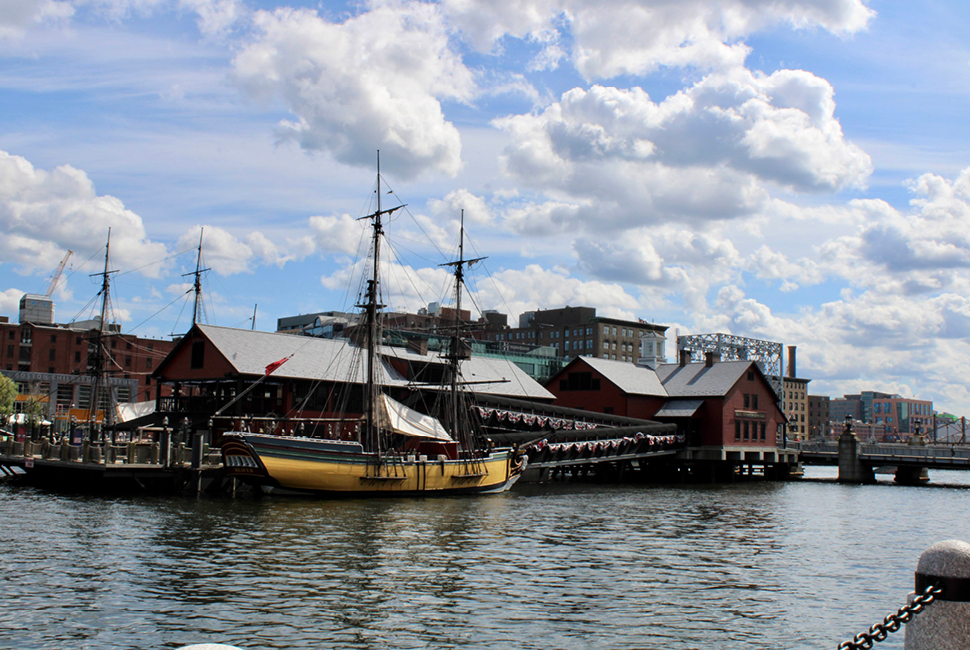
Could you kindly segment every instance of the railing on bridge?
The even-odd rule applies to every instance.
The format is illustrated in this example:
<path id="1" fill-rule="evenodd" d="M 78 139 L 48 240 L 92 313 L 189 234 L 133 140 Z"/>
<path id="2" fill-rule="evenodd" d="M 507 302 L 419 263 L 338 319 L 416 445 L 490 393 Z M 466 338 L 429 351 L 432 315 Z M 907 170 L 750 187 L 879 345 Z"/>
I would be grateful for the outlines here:
<path id="1" fill-rule="evenodd" d="M 860 442 L 858 446 L 858 458 L 868 463 L 881 465 L 914 464 L 929 467 L 965 467 L 970 468 L 970 447 L 959 445 L 913 445 L 901 443 L 868 443 Z M 801 442 L 794 446 L 799 450 L 803 462 L 810 462 L 814 460 L 833 460 L 838 458 L 839 446 L 837 442 Z"/>

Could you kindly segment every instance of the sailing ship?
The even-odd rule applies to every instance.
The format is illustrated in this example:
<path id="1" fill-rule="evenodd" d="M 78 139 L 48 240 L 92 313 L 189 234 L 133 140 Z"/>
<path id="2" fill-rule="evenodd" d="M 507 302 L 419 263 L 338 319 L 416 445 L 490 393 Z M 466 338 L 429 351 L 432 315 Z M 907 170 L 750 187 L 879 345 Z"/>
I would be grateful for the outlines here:
<path id="1" fill-rule="evenodd" d="M 444 359 L 446 384 L 435 391 L 444 406 L 439 417 L 420 412 L 392 398 L 382 388 L 379 375 L 382 367 L 382 310 L 380 284 L 380 256 L 385 217 L 406 206 L 383 209 L 379 153 L 378 152 L 376 211 L 362 218 L 372 220 L 372 264 L 360 304 L 364 321 L 353 341 L 364 349 L 360 363 L 363 374 L 363 414 L 355 416 L 351 440 L 241 431 L 225 432 L 221 446 L 226 474 L 259 486 L 263 492 L 333 497 L 380 496 L 419 496 L 494 493 L 508 490 L 518 479 L 527 463 L 526 456 L 515 448 L 496 448 L 481 434 L 468 399 L 468 382 L 462 380 L 461 363 L 468 353 L 458 317 Z M 464 227 L 462 214 L 458 260 L 441 265 L 453 270 L 456 314 L 460 314 L 464 269 L 485 258 L 464 260 Z"/>

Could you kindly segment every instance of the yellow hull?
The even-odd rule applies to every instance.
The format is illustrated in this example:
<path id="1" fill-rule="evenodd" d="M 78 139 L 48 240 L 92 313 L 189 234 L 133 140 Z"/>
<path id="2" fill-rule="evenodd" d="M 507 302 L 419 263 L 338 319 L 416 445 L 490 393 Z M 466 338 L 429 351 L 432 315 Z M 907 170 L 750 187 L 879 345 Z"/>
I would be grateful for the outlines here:
<path id="1" fill-rule="evenodd" d="M 354 444 L 293 438 L 240 434 L 222 446 L 228 476 L 239 476 L 262 485 L 267 492 L 288 492 L 326 496 L 409 495 L 435 495 L 497 492 L 507 490 L 520 476 L 525 463 L 510 450 L 497 450 L 480 458 L 466 460 L 426 459 L 422 456 L 386 457 L 380 462 L 375 454 L 364 453 Z"/>

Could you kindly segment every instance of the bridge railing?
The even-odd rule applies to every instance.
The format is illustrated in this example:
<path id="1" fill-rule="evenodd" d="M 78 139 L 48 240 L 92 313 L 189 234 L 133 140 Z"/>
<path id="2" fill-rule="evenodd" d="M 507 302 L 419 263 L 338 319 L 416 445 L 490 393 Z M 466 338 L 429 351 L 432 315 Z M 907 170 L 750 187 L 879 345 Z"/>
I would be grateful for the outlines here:
<path id="1" fill-rule="evenodd" d="M 889 458 L 907 459 L 924 458 L 931 460 L 965 459 L 970 462 L 970 448 L 965 446 L 943 445 L 910 445 L 903 443 L 859 443 L 858 452 L 860 456 L 879 456 Z M 830 442 L 800 442 L 793 445 L 801 452 L 807 454 L 821 454 L 838 455 L 838 442 Z"/>
<path id="2" fill-rule="evenodd" d="M 880 456 L 903 458 L 952 459 L 954 458 L 970 459 L 970 449 L 948 445 L 926 446 L 920 446 L 892 443 L 860 444 L 859 449 L 859 455 Z"/>
<path id="3" fill-rule="evenodd" d="M 788 445 L 804 452 L 813 453 L 825 453 L 838 454 L 838 443 L 834 442 L 811 442 L 803 441 Z"/>

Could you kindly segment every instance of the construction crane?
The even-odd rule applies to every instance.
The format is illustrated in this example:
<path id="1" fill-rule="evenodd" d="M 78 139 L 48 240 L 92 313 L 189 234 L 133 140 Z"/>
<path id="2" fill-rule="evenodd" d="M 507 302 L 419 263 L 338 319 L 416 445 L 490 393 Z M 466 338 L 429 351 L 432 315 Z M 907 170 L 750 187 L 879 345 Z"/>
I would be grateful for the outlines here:
<path id="1" fill-rule="evenodd" d="M 68 250 L 66 255 L 62 260 L 54 273 L 49 286 L 44 296 L 49 298 L 52 294 L 69 259 L 74 251 Z"/>

